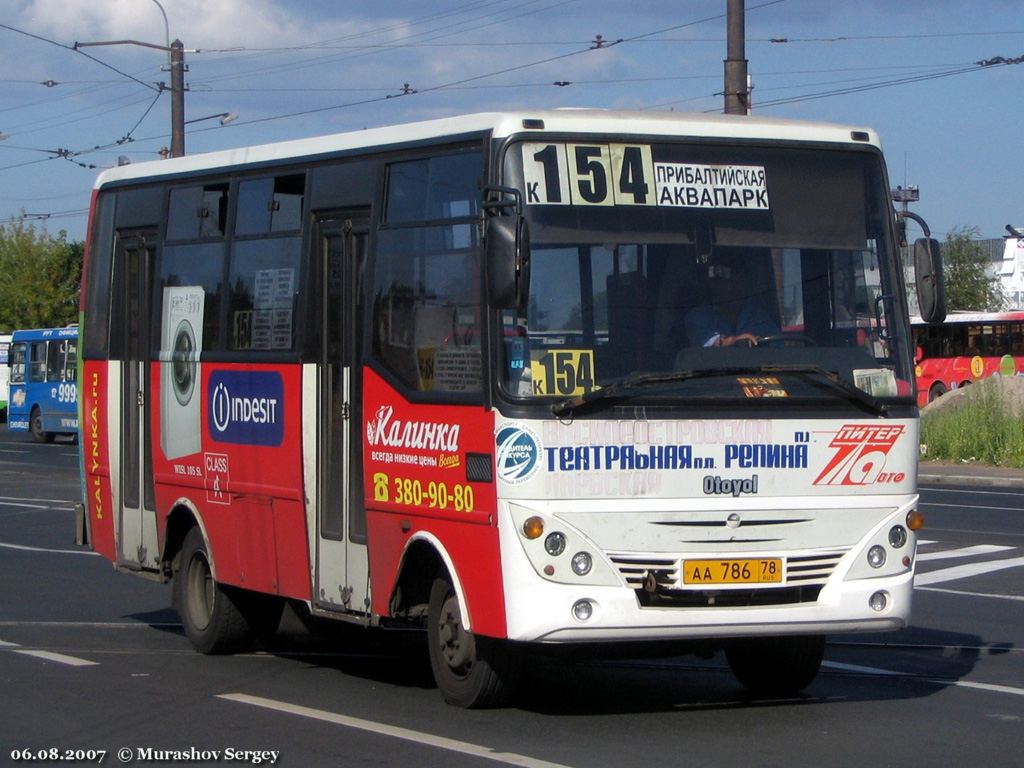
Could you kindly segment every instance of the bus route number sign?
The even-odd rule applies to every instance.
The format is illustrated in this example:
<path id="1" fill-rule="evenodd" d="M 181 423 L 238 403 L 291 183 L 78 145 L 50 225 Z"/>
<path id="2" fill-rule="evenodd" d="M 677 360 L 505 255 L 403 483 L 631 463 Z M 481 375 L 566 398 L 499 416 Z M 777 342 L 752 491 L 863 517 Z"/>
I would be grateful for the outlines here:
<path id="1" fill-rule="evenodd" d="M 646 206 L 757 211 L 770 211 L 766 169 L 762 166 L 692 162 L 655 162 L 650 145 L 545 143 L 527 142 L 522 145 L 522 161 L 526 203 L 531 205 L 594 206 Z"/>
<path id="2" fill-rule="evenodd" d="M 553 205 L 596 205 L 601 206 L 624 205 L 655 205 L 654 169 L 650 147 L 644 145 L 598 144 L 524 143 L 522 149 L 527 203 Z"/>
<path id="3" fill-rule="evenodd" d="M 531 351 L 531 370 L 533 391 L 535 395 L 553 395 L 570 396 L 584 394 L 595 389 L 594 359 L 593 350 L 579 350 L 564 349 L 551 351 Z"/>

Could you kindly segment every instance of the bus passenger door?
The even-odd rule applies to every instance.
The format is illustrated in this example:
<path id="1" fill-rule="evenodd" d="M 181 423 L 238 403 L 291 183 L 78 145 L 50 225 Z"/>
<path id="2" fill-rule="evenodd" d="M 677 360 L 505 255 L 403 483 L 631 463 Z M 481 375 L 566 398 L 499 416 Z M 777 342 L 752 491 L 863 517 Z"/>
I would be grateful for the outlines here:
<path id="1" fill-rule="evenodd" d="M 113 298 L 123 305 L 123 321 L 120 328 L 112 327 L 111 334 L 117 342 L 114 346 L 122 352 L 120 383 L 121 415 L 120 453 L 120 512 L 117 563 L 135 570 L 154 570 L 158 567 L 159 549 L 155 507 L 148 399 L 150 391 L 150 310 L 152 291 L 155 231 L 134 231 L 119 234 L 115 259 L 123 282 Z"/>
<path id="2" fill-rule="evenodd" d="M 359 374 L 360 350 L 356 301 L 365 256 L 370 212 L 361 210 L 341 213 L 336 216 L 321 218 L 318 223 L 319 249 L 318 257 L 320 318 L 320 354 L 317 369 L 317 491 L 314 602 L 318 609 L 326 611 L 365 614 L 369 612 L 369 571 L 366 544 L 366 523 L 361 476 L 361 378 Z"/>

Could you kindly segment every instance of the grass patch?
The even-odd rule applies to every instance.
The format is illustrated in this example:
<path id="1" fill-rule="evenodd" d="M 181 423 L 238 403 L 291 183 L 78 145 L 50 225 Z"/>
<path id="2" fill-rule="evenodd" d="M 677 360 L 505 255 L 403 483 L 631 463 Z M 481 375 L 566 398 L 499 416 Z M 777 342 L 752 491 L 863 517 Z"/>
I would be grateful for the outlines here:
<path id="1" fill-rule="evenodd" d="M 964 393 L 960 402 L 923 413 L 921 424 L 922 458 L 930 460 L 944 460 L 982 463 L 1010 467 L 1024 467 L 1024 414 L 1015 415 L 1001 394 L 999 387 L 979 383 L 970 387 L 970 391 Z"/>

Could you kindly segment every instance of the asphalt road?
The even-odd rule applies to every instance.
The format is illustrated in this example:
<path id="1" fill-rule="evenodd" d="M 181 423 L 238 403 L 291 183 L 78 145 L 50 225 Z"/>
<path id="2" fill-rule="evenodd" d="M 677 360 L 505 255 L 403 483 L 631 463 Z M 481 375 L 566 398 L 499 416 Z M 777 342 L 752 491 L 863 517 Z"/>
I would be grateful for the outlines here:
<path id="1" fill-rule="evenodd" d="M 520 705 L 497 711 L 463 711 L 446 706 L 431 682 L 425 652 L 415 637 L 369 632 L 310 639 L 295 624 L 268 650 L 231 657 L 206 657 L 193 652 L 169 606 L 170 586 L 116 573 L 108 562 L 73 545 L 73 505 L 78 496 L 77 447 L 70 444 L 37 445 L 0 428 L 0 764 L 94 763 L 183 765 L 390 766 L 610 766 L 854 766 L 1019 765 L 1024 702 L 1024 490 L 984 487 L 931 486 L 922 490 L 926 518 L 912 628 L 894 634 L 830 638 L 822 673 L 803 696 L 782 700 L 751 699 L 735 682 L 723 659 L 664 658 L 609 662 L 537 663 Z"/>

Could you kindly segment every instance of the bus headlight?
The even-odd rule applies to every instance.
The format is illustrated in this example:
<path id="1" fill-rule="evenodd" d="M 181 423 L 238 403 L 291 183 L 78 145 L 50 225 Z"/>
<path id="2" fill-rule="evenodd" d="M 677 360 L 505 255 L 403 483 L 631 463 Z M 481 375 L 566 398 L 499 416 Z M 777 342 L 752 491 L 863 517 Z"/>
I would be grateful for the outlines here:
<path id="1" fill-rule="evenodd" d="M 584 576 L 589 573 L 592 567 L 592 558 L 590 554 L 586 552 L 578 552 L 571 558 L 571 567 L 574 573 L 578 576 Z"/>
<path id="2" fill-rule="evenodd" d="M 880 568 L 886 563 L 886 551 L 881 545 L 874 545 L 867 551 L 867 561 L 872 568 Z"/>
<path id="3" fill-rule="evenodd" d="M 553 532 L 546 537 L 544 543 L 545 551 L 551 556 L 557 556 L 563 553 L 566 547 L 566 536 L 560 532 Z"/>
<path id="4" fill-rule="evenodd" d="M 908 539 L 907 529 L 900 525 L 896 525 L 891 528 L 888 535 L 889 544 L 895 549 L 903 547 L 906 543 Z"/>

